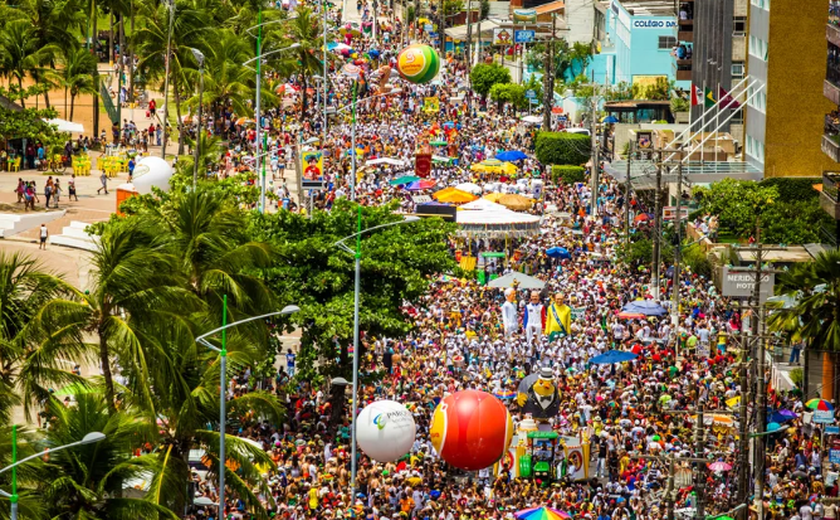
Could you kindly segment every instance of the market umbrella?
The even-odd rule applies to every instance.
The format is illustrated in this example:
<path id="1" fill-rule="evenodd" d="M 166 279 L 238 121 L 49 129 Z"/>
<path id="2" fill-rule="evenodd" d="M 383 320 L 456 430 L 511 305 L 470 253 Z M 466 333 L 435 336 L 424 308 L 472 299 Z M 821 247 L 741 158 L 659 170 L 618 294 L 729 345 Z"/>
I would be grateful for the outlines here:
<path id="1" fill-rule="evenodd" d="M 610 115 L 605 117 L 604 117 L 601 122 L 611 124 L 617 123 L 620 121 L 614 116 Z"/>
<path id="2" fill-rule="evenodd" d="M 467 182 L 466 183 L 462 183 L 455 186 L 456 189 L 477 195 L 482 193 L 481 187 L 476 184 Z"/>
<path id="3" fill-rule="evenodd" d="M 567 259 L 571 258 L 571 255 L 567 249 L 555 246 L 547 249 L 546 251 L 546 255 L 552 258 L 556 258 Z"/>
<path id="4" fill-rule="evenodd" d="M 371 57 L 374 58 L 379 58 L 380 54 L 380 51 L 375 49 L 370 49 L 367 54 Z"/>
<path id="5" fill-rule="evenodd" d="M 514 287 L 514 282 L 517 282 L 516 286 L 520 289 L 541 289 L 545 287 L 545 282 L 534 277 L 518 272 L 513 272 L 492 280 L 488 283 L 488 287 L 497 288 L 505 288 Z"/>
<path id="6" fill-rule="evenodd" d="M 241 117 L 236 120 L 235 124 L 239 126 L 243 126 L 247 125 L 254 124 L 254 120 L 251 119 L 246 117 Z"/>
<path id="7" fill-rule="evenodd" d="M 495 192 L 493 193 L 485 194 L 483 198 L 492 202 L 497 203 L 498 203 L 499 199 L 505 194 Z"/>
<path id="8" fill-rule="evenodd" d="M 723 472 L 728 471 L 732 469 L 731 465 L 723 461 L 717 461 L 707 465 L 709 469 L 715 472 Z"/>
<path id="9" fill-rule="evenodd" d="M 617 316 L 622 319 L 643 319 L 646 317 L 645 315 L 640 313 L 620 312 Z"/>
<path id="10" fill-rule="evenodd" d="M 402 176 L 392 180 L 388 183 L 393 186 L 406 185 L 416 181 L 420 181 L 420 178 L 416 176 L 407 175 L 409 176 Z"/>
<path id="11" fill-rule="evenodd" d="M 782 409 L 773 413 L 770 418 L 770 422 L 783 423 L 795 419 L 799 416 L 794 412 L 787 409 Z"/>
<path id="12" fill-rule="evenodd" d="M 429 189 L 435 186 L 436 182 L 435 180 L 431 180 L 421 179 L 423 180 L 414 181 L 404 187 L 407 191 L 420 191 L 424 190 Z"/>
<path id="13" fill-rule="evenodd" d="M 827 401 L 822 399 L 814 398 L 805 403 L 806 407 L 812 410 L 830 411 L 834 409 L 833 405 Z"/>
<path id="14" fill-rule="evenodd" d="M 522 160 L 527 158 L 526 154 L 520 151 L 516 150 L 512 150 L 508 151 L 505 151 L 496 155 L 495 158 L 498 160 L 506 162 L 510 162 Z"/>
<path id="15" fill-rule="evenodd" d="M 431 195 L 433 198 L 441 202 L 456 204 L 461 204 L 473 201 L 479 198 L 475 195 L 452 187 L 448 187 L 438 191 Z"/>
<path id="16" fill-rule="evenodd" d="M 530 209 L 533 203 L 531 199 L 522 195 L 516 194 L 504 194 L 498 201 L 498 203 L 511 210 L 518 211 L 522 211 Z"/>
<path id="17" fill-rule="evenodd" d="M 643 314 L 646 316 L 663 316 L 667 314 L 667 310 L 657 303 L 651 300 L 637 300 L 625 304 L 621 311 L 632 313 L 638 313 Z"/>
<path id="18" fill-rule="evenodd" d="M 562 511 L 544 507 L 539 507 L 537 508 L 532 508 L 519 511 L 515 513 L 515 517 L 520 520 L 568 520 L 572 518 L 570 514 Z"/>
<path id="19" fill-rule="evenodd" d="M 590 363 L 595 364 L 612 364 L 629 361 L 637 358 L 637 355 L 630 352 L 627 352 L 615 350 L 611 350 L 603 354 L 594 357 L 590 359 Z"/>

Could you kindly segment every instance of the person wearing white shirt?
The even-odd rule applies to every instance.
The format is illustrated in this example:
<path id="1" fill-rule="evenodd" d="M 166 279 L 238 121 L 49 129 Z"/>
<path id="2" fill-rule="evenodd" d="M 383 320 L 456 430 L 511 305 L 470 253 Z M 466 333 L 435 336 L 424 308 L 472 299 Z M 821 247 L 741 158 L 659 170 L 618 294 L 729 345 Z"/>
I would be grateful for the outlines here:
<path id="1" fill-rule="evenodd" d="M 515 290 L 509 287 L 505 292 L 506 302 L 501 307 L 502 320 L 506 337 L 509 337 L 518 330 L 518 321 L 517 310 L 515 302 Z"/>

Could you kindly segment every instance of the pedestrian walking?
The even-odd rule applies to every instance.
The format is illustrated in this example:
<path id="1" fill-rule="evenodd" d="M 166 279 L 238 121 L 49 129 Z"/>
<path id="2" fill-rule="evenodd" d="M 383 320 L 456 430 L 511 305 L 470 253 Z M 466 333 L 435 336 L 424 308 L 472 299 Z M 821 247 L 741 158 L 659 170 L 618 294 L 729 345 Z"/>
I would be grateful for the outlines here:
<path id="1" fill-rule="evenodd" d="M 54 208 L 58 209 L 62 189 L 61 188 L 59 179 L 56 179 L 53 188 L 53 195 L 55 204 Z"/>
<path id="2" fill-rule="evenodd" d="M 104 171 L 102 172 L 100 176 L 101 187 L 97 190 L 97 194 L 100 194 L 103 189 L 106 195 L 107 193 L 108 195 L 107 184 L 108 178 Z"/>
<path id="3" fill-rule="evenodd" d="M 46 241 L 49 236 L 49 232 L 45 224 L 42 222 L 39 232 L 40 241 L 39 246 L 39 250 L 46 250 Z"/>
<path id="4" fill-rule="evenodd" d="M 78 200 L 76 188 L 75 181 L 75 174 L 73 174 L 68 182 L 68 200 L 75 199 L 77 202 Z"/>

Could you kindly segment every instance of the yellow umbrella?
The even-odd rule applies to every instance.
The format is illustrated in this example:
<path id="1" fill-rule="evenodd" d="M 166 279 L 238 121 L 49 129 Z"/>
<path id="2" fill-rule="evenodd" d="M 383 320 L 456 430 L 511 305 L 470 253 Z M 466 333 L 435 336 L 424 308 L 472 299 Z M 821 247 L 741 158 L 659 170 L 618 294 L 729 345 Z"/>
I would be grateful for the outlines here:
<path id="1" fill-rule="evenodd" d="M 492 193 L 485 195 L 483 198 L 492 202 L 497 203 L 498 203 L 499 199 L 505 195 L 501 193 Z"/>
<path id="2" fill-rule="evenodd" d="M 740 396 L 736 396 L 734 397 L 729 399 L 725 401 L 727 406 L 731 408 L 733 408 L 737 406 L 740 402 L 741 398 Z"/>
<path id="3" fill-rule="evenodd" d="M 497 202 L 511 210 L 522 211 L 530 209 L 532 205 L 532 200 L 524 196 L 517 194 L 505 194 L 500 197 Z"/>
<path id="4" fill-rule="evenodd" d="M 432 197 L 440 202 L 458 204 L 470 202 L 477 199 L 478 197 L 467 192 L 451 187 L 449 187 L 434 193 Z"/>

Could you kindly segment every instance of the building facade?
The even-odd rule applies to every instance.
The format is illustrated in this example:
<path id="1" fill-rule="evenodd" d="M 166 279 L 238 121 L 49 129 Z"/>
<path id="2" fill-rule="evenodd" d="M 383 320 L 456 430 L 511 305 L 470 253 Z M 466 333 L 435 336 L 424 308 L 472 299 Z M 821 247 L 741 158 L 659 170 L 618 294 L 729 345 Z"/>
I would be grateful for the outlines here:
<path id="1" fill-rule="evenodd" d="M 754 85 L 747 91 L 746 125 L 744 149 L 744 159 L 764 173 L 764 177 L 819 177 L 823 171 L 837 171 L 840 166 L 837 161 L 840 156 L 823 153 L 825 116 L 836 110 L 840 92 L 832 99 L 831 82 L 827 79 L 831 74 L 831 54 L 826 44 L 830 0 L 750 0 L 749 12 L 748 73 Z"/>
<path id="2" fill-rule="evenodd" d="M 596 83 L 607 85 L 613 85 L 623 82 L 630 84 L 639 83 L 650 83 L 661 77 L 677 81 L 674 50 L 677 45 L 677 19 L 673 3 L 669 0 L 643 1 L 628 1 L 612 0 L 605 14 L 605 29 L 606 35 L 601 45 L 601 52 L 595 56 L 591 65 L 591 75 Z M 678 87 L 687 89 L 688 81 L 678 81 Z"/>

